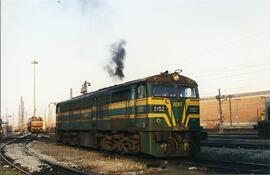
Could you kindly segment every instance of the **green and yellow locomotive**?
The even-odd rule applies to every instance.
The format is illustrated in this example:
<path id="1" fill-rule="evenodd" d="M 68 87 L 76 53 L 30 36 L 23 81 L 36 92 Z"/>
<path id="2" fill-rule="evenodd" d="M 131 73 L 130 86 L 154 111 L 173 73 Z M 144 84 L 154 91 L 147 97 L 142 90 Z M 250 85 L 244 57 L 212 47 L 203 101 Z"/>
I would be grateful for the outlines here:
<path id="1" fill-rule="evenodd" d="M 56 133 L 59 140 L 66 143 L 88 147 L 99 148 L 110 151 L 144 153 L 159 157 L 182 156 L 188 156 L 200 150 L 201 131 L 199 113 L 199 97 L 197 85 L 195 81 L 176 72 L 172 73 L 165 72 L 157 75 L 109 87 L 85 94 L 57 104 Z"/>

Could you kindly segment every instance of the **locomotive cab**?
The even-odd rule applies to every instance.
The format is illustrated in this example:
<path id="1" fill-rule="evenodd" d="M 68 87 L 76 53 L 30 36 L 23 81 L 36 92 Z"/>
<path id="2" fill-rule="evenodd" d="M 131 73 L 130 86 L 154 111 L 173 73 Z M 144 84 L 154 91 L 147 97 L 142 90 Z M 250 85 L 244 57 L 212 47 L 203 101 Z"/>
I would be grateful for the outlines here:
<path id="1" fill-rule="evenodd" d="M 188 128 L 190 130 L 194 129 L 198 129 L 196 124 L 191 124 L 189 120 L 191 118 L 199 118 L 199 97 L 197 87 L 188 86 L 175 84 L 152 84 L 151 87 L 151 100 L 155 101 L 164 100 L 164 105 L 153 105 L 152 112 L 162 113 L 166 113 L 169 117 L 166 124 L 171 128 L 171 130 Z M 188 114 L 190 116 L 187 118 Z M 198 120 L 193 120 L 196 121 Z"/>
<path id="2" fill-rule="evenodd" d="M 177 73 L 170 74 L 168 73 L 163 73 L 163 74 L 151 77 L 148 80 L 148 98 L 149 109 L 147 130 L 151 131 L 151 134 L 144 132 L 143 136 L 145 140 L 149 140 L 149 143 L 145 143 L 142 148 L 146 149 L 145 152 L 152 152 L 151 154 L 161 157 L 172 156 L 188 156 L 197 152 L 200 150 L 200 139 L 201 131 L 199 113 L 200 113 L 199 102 L 199 95 L 196 82 L 186 77 L 182 76 Z"/>

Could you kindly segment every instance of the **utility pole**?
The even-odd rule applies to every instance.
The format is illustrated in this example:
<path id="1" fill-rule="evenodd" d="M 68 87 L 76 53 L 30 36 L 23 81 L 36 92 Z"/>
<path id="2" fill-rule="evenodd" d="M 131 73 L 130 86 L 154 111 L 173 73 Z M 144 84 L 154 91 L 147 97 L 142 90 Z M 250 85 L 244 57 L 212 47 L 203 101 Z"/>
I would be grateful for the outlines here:
<path id="1" fill-rule="evenodd" d="M 8 120 L 8 116 L 7 118 L 8 114 L 8 108 L 6 106 L 6 120 Z"/>
<path id="2" fill-rule="evenodd" d="M 217 101 L 218 99 L 219 109 L 218 108 L 219 116 L 219 122 L 220 132 L 223 132 L 223 119 L 222 108 L 221 104 L 222 106 L 221 97 L 222 99 L 220 89 L 218 89 L 218 95 L 216 97 Z"/>
<path id="3" fill-rule="evenodd" d="M 22 130 L 24 130 L 24 122 L 25 124 L 24 117 L 24 103 L 22 95 L 21 98 L 21 106 L 20 104 L 21 108 L 21 117 L 20 115 L 21 119 Z"/>
<path id="4" fill-rule="evenodd" d="M 70 90 L 70 100 L 73 96 L 73 92 L 71 87 Z"/>
<path id="5" fill-rule="evenodd" d="M 34 65 L 34 103 L 33 116 L 36 117 L 36 95 L 35 97 L 36 89 L 36 84 L 35 86 L 36 80 L 35 69 L 35 65 L 39 63 L 38 62 L 34 60 L 33 60 L 32 64 Z"/>
<path id="6" fill-rule="evenodd" d="M 229 108 L 230 122 L 230 127 L 232 127 L 232 113 L 231 104 L 231 100 L 232 96 L 230 95 L 228 96 L 229 100 Z"/>
<path id="7" fill-rule="evenodd" d="M 48 106 L 48 114 L 49 118 L 48 116 L 50 126 L 49 124 L 49 126 L 50 130 L 53 126 L 53 122 L 55 122 L 55 119 L 52 119 L 52 111 L 50 105 L 51 107 L 51 104 L 55 105 L 56 107 L 57 103 L 58 102 L 50 102 Z"/>
<path id="8" fill-rule="evenodd" d="M 18 125 L 18 130 L 21 131 L 21 120 L 20 122 L 21 116 L 21 106 L 19 103 L 18 108 L 18 123 L 17 127 Z"/>
<path id="9" fill-rule="evenodd" d="M 239 127 L 239 122 L 238 121 L 239 117 L 238 108 L 238 101 L 237 103 L 236 112 L 236 116 L 237 128 Z"/>
<path id="10" fill-rule="evenodd" d="M 12 130 L 14 130 L 14 126 L 15 124 L 14 123 L 15 113 L 13 113 L 12 120 Z"/>
<path id="11" fill-rule="evenodd" d="M 46 122 L 47 124 L 46 120 L 48 117 L 47 113 L 46 112 L 46 108 L 44 111 L 43 123 L 43 127 L 46 128 Z"/>
<path id="12" fill-rule="evenodd" d="M 222 103 L 228 99 L 229 99 L 229 111 L 230 123 L 230 127 L 232 127 L 232 114 L 231 103 L 231 99 L 233 96 L 234 95 L 230 95 L 224 96 L 226 95 L 221 95 L 220 89 L 218 89 L 218 95 L 216 97 L 217 101 L 218 99 L 219 108 L 218 110 L 219 114 L 220 130 L 220 132 L 223 132 L 223 126 L 224 128 L 223 123 L 225 122 L 224 117 L 222 111 Z M 221 100 L 222 99 L 224 100 Z"/>

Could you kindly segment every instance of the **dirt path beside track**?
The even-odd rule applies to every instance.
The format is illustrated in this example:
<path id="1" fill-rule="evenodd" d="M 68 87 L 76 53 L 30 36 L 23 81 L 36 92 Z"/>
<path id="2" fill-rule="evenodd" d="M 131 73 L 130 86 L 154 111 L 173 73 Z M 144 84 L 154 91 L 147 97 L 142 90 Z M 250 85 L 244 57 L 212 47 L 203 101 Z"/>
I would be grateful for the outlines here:
<path id="1" fill-rule="evenodd" d="M 147 163 L 143 161 L 143 159 L 135 156 L 131 156 L 115 154 L 93 150 L 87 149 L 82 149 L 75 147 L 66 146 L 61 144 L 53 143 L 45 143 L 41 141 L 34 141 L 29 144 L 29 149 L 37 154 L 42 155 L 43 158 L 48 159 L 55 159 L 59 163 L 71 166 L 77 166 L 83 169 L 93 172 L 97 174 L 114 174 L 112 175 L 121 174 L 127 175 L 148 174 L 186 174 L 190 175 L 199 174 L 206 174 L 205 170 L 188 169 L 190 167 L 183 165 L 179 165 L 165 168 L 161 166 L 159 167 L 147 167 Z"/>

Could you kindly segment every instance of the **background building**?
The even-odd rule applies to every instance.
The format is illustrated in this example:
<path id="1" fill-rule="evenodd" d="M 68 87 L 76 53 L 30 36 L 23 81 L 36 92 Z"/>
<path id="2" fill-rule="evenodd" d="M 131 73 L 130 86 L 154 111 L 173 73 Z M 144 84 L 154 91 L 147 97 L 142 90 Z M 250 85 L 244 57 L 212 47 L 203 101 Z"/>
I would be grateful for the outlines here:
<path id="1" fill-rule="evenodd" d="M 224 95 L 221 96 L 222 122 L 224 127 L 254 127 L 252 126 L 258 122 L 256 121 L 263 119 L 265 115 L 265 102 L 270 96 L 270 91 L 262 91 L 258 92 L 242 93 L 238 94 Z M 200 102 L 201 125 L 206 128 L 214 128 L 220 126 L 220 113 L 219 102 L 217 97 L 209 97 L 205 98 L 202 98 Z"/>

